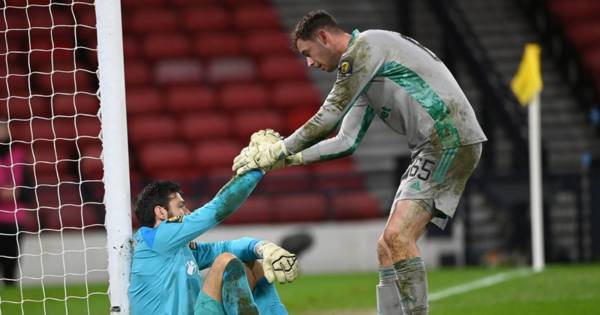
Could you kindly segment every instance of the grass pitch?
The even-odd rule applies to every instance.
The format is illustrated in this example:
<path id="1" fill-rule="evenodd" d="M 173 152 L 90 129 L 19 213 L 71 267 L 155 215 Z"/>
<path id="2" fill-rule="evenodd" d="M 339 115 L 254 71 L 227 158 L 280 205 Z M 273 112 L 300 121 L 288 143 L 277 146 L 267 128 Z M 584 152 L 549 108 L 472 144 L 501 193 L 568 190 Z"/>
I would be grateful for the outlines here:
<path id="1" fill-rule="evenodd" d="M 542 273 L 528 275 L 501 282 L 491 286 L 449 296 L 430 302 L 430 314 L 458 315 L 479 314 L 493 315 L 498 314 L 564 314 L 593 315 L 600 314 L 600 265 L 551 265 Z M 378 280 L 376 273 L 353 274 L 338 274 L 304 275 L 292 284 L 278 286 L 279 293 L 291 314 L 346 314 L 350 315 L 375 314 L 375 286 Z M 1 288 L 0 314 L 25 314 L 29 315 L 42 314 L 58 315 L 63 314 L 81 315 L 86 314 L 109 314 L 109 308 L 106 284 L 94 284 L 87 287 L 80 285 L 48 287 Z M 463 268 L 459 269 L 438 269 L 429 272 L 429 290 L 432 294 L 450 288 L 511 270 L 507 269 Z M 24 299 L 24 303 L 13 303 Z M 65 304 L 65 296 L 70 296 Z"/>

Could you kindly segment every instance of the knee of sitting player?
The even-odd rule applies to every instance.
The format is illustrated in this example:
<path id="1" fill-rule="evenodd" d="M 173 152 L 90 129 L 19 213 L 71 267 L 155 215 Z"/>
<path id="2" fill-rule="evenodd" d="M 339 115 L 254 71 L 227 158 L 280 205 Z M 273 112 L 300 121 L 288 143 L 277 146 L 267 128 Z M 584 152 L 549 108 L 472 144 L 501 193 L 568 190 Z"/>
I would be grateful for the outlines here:
<path id="1" fill-rule="evenodd" d="M 236 256 L 230 253 L 222 253 L 216 257 L 211 267 L 214 271 L 219 271 L 217 272 L 222 273 L 230 262 L 232 260 L 237 258 Z"/>
<path id="2" fill-rule="evenodd" d="M 390 249 L 387 244 L 382 234 L 378 239 L 377 244 L 377 252 L 378 258 L 380 265 L 386 266 L 391 264 L 391 254 Z"/>

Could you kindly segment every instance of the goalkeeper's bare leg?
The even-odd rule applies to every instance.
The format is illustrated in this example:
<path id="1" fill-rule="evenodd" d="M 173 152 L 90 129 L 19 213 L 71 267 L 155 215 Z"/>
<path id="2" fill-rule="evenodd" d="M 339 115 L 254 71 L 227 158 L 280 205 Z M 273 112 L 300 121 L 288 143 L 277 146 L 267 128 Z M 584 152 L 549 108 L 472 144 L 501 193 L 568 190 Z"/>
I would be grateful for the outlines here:
<path id="1" fill-rule="evenodd" d="M 427 225 L 434 216 L 415 200 L 397 200 L 393 208 L 378 245 L 378 254 L 383 258 L 383 267 L 392 264 L 396 274 L 396 280 L 400 293 L 404 314 L 409 315 L 417 314 L 423 315 L 428 313 L 427 294 L 427 278 L 424 264 L 417 246 L 417 241 L 423 234 Z"/>
<path id="2" fill-rule="evenodd" d="M 202 305 L 196 305 L 195 312 L 198 314 L 205 313 L 254 315 L 259 313 L 258 308 L 253 297 L 252 290 L 256 283 L 256 279 L 250 270 L 235 255 L 228 253 L 223 253 L 216 258 L 206 278 L 202 289 L 203 293 L 207 295 L 223 307 L 218 308 L 206 302 Z"/>

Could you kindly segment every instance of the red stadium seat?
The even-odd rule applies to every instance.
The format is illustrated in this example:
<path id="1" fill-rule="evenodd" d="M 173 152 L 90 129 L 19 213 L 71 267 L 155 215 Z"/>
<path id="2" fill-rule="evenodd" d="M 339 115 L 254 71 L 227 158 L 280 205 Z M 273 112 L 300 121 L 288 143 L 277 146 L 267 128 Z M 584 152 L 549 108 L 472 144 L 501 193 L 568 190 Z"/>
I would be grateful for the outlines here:
<path id="1" fill-rule="evenodd" d="M 29 91 L 28 72 L 24 67 L 20 66 L 22 62 L 18 54 L 7 54 L 5 63 L 0 62 L 0 83 L 3 88 L 0 91 L 0 98 L 6 98 L 10 96 L 16 96 L 25 97 L 29 96 Z M 7 63 L 12 66 L 7 70 Z"/>
<path id="2" fill-rule="evenodd" d="M 380 207 L 378 200 L 367 192 L 365 191 L 359 191 L 361 192 L 347 193 L 334 195 L 332 201 L 334 218 L 338 220 L 356 220 L 382 217 L 384 214 Z"/>
<path id="3" fill-rule="evenodd" d="M 98 145 L 88 146 L 80 149 L 81 153 L 81 160 L 80 169 L 83 180 L 98 180 L 103 178 L 103 164 L 101 158 L 102 151 L 102 147 Z"/>
<path id="4" fill-rule="evenodd" d="M 305 80 L 307 77 L 306 67 L 298 57 L 286 55 L 278 56 L 266 58 L 261 62 L 259 68 L 260 76 L 263 80 L 272 81 L 280 81 Z"/>
<path id="5" fill-rule="evenodd" d="M 255 79 L 256 73 L 255 65 L 253 61 L 244 57 L 228 57 L 224 58 L 212 59 L 208 65 L 208 79 L 211 83 L 216 84 L 231 82 L 237 82 L 242 81 L 247 82 Z"/>
<path id="6" fill-rule="evenodd" d="M 44 223 L 42 229 L 58 230 L 65 229 L 78 230 L 92 228 L 101 228 L 104 221 L 99 218 L 99 212 L 104 208 L 100 205 L 79 205 L 67 205 L 61 206 L 57 209 L 44 208 L 40 208 L 40 214 L 42 217 Z"/>
<path id="7" fill-rule="evenodd" d="M 318 221 L 322 221 L 328 219 L 326 199 L 323 194 L 315 193 L 301 193 L 303 194 L 286 195 L 279 197 L 275 197 L 273 201 L 273 211 L 276 222 L 295 222 Z"/>
<path id="8" fill-rule="evenodd" d="M 193 87 L 173 87 L 167 91 L 167 105 L 169 109 L 175 113 L 184 112 L 191 112 L 205 110 L 212 110 L 216 105 L 217 101 L 213 92 L 213 89 L 197 86 Z"/>
<path id="9" fill-rule="evenodd" d="M 311 174 L 308 168 L 304 167 L 291 167 L 287 168 L 272 171 L 263 179 L 259 188 L 261 192 L 272 193 L 295 193 L 305 191 L 309 191 L 314 188 Z"/>
<path id="10" fill-rule="evenodd" d="M 199 7 L 187 9 L 183 13 L 182 22 L 185 29 L 190 32 L 210 32 L 226 30 L 230 27 L 230 17 L 228 13 L 224 8 L 215 6 L 208 6 L 204 7 Z"/>
<path id="11" fill-rule="evenodd" d="M 178 23 L 177 18 L 173 11 L 167 10 L 160 8 L 149 7 L 148 9 L 134 10 L 125 20 L 130 27 L 131 30 L 139 34 L 153 33 L 154 34 L 162 32 L 176 32 Z"/>
<path id="12" fill-rule="evenodd" d="M 173 118 L 168 116 L 154 115 L 152 116 L 147 116 L 135 117 L 129 120 L 128 126 L 129 138 L 134 145 L 138 145 L 147 141 L 164 141 L 174 139 L 178 136 L 178 126 L 177 121 Z"/>
<path id="13" fill-rule="evenodd" d="M 52 127 L 52 121 L 47 119 L 35 118 L 30 119 L 32 120 L 13 120 L 9 121 L 9 128 L 11 135 L 11 140 L 14 141 L 30 142 L 35 139 L 54 139 L 55 137 Z"/>
<path id="14" fill-rule="evenodd" d="M 131 61 L 125 62 L 125 80 L 128 87 L 135 86 L 144 86 L 150 84 L 151 73 L 149 65 L 144 62 L 139 61 L 135 61 Z"/>
<path id="15" fill-rule="evenodd" d="M 239 114 L 234 117 L 234 128 L 236 133 L 241 141 L 248 141 L 251 134 L 261 129 L 268 129 L 281 130 L 283 123 L 281 116 L 276 112 L 264 110 L 265 111 L 255 111 Z"/>
<path id="16" fill-rule="evenodd" d="M 125 64 L 131 60 L 138 60 L 140 57 L 140 53 L 141 49 L 139 41 L 136 37 L 130 36 L 123 36 L 123 46 L 124 52 Z"/>
<path id="17" fill-rule="evenodd" d="M 159 34 L 157 35 L 153 34 L 146 38 L 143 45 L 144 53 L 149 59 L 156 59 L 180 57 L 184 57 L 190 55 L 190 47 L 188 39 L 183 35 L 173 33 L 175 34 Z"/>
<path id="18" fill-rule="evenodd" d="M 219 169 L 224 169 L 231 168 L 234 157 L 238 155 L 242 148 L 242 147 L 238 142 L 225 140 L 221 141 L 199 142 L 194 148 L 194 163 L 205 170 L 210 170 L 214 168 Z"/>
<path id="19" fill-rule="evenodd" d="M 96 139 L 99 138 L 100 132 L 100 122 L 99 118 L 95 116 L 80 115 L 75 117 L 58 117 L 53 119 L 54 127 L 54 132 L 57 138 L 75 139 L 76 138 L 92 138 Z"/>
<path id="20" fill-rule="evenodd" d="M 286 130 L 291 133 L 300 127 L 304 124 L 316 113 L 317 109 L 303 108 L 305 109 L 297 109 L 288 111 L 287 116 L 285 122 L 285 128 L 281 130 Z"/>
<path id="21" fill-rule="evenodd" d="M 210 58 L 228 56 L 237 56 L 243 54 L 244 50 L 243 43 L 241 37 L 235 33 L 209 33 L 211 34 L 202 35 L 195 38 L 194 49 L 195 53 L 204 58 Z"/>
<path id="22" fill-rule="evenodd" d="M 146 113 L 152 113 L 159 112 L 162 108 L 162 101 L 161 95 L 156 89 L 148 88 L 128 88 L 126 94 L 127 112 L 132 115 Z"/>
<path id="23" fill-rule="evenodd" d="M 34 96 L 29 98 L 13 97 L 0 101 L 0 115 L 8 119 L 27 119 L 34 116 L 47 117 L 49 116 L 50 101 L 49 97 Z"/>
<path id="24" fill-rule="evenodd" d="M 66 115 L 68 116 L 78 114 L 85 114 L 96 115 L 99 110 L 99 100 L 97 96 L 92 94 L 84 93 L 78 93 L 71 95 L 66 95 L 62 94 L 54 96 L 52 102 L 54 115 Z"/>
<path id="25" fill-rule="evenodd" d="M 262 196 L 252 196 L 243 203 L 241 207 L 237 210 L 228 218 L 223 222 L 226 224 L 239 224 L 250 223 L 254 224 L 263 223 L 270 223 L 272 220 L 272 208 L 271 201 L 269 198 Z"/>
<path id="26" fill-rule="evenodd" d="M 167 60 L 162 60 L 155 65 L 154 72 L 154 78 L 156 82 L 161 85 L 198 85 L 203 78 L 204 74 L 204 70 L 200 62 L 194 59 L 165 59 Z"/>
<path id="27" fill-rule="evenodd" d="M 278 14 L 275 8 L 270 6 L 251 6 L 249 7 L 243 7 L 236 10 L 233 17 L 235 26 L 240 30 L 249 31 L 247 30 L 270 29 L 277 30 L 281 28 L 280 19 Z"/>
<path id="28" fill-rule="evenodd" d="M 315 178 L 315 185 L 320 191 L 337 190 L 335 191 L 344 190 L 356 190 L 365 189 L 362 176 L 356 169 L 350 157 L 347 158 L 339 159 L 322 163 L 316 163 L 313 167 Z"/>
<path id="29" fill-rule="evenodd" d="M 227 116 L 216 113 L 209 112 L 207 113 L 198 113 L 190 115 L 186 115 L 181 118 L 180 127 L 181 127 L 180 134 L 188 140 L 193 141 L 224 139 L 229 138 L 231 131 L 230 122 Z"/>
<path id="30" fill-rule="evenodd" d="M 266 108 L 269 104 L 269 95 L 265 86 L 258 84 L 233 84 L 226 86 L 221 90 L 220 97 L 222 106 L 227 110 L 238 111 L 249 110 L 259 108 Z"/>
<path id="31" fill-rule="evenodd" d="M 284 83 L 276 85 L 273 92 L 273 103 L 276 107 L 285 108 L 289 108 L 300 107 L 313 109 L 315 112 L 321 103 L 321 98 L 319 92 L 314 84 L 310 82 L 294 82 L 290 83 Z"/>
<path id="32" fill-rule="evenodd" d="M 274 55 L 291 54 L 290 41 L 286 34 L 280 31 L 271 30 L 269 31 L 260 31 L 249 34 L 245 37 L 245 46 L 249 53 L 259 57 L 267 55 Z"/>
<path id="33" fill-rule="evenodd" d="M 138 152 L 142 168 L 150 175 L 155 174 L 165 169 L 184 169 L 190 166 L 192 159 L 191 150 L 188 144 L 177 142 L 150 142 L 152 143 L 145 144 Z"/>

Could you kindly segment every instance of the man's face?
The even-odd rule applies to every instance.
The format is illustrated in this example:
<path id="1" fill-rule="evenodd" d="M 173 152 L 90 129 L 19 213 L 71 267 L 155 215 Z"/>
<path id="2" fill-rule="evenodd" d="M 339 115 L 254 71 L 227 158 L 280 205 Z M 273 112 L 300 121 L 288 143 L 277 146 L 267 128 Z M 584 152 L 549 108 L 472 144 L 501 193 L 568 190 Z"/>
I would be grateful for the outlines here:
<path id="1" fill-rule="evenodd" d="M 189 209 L 185 206 L 185 201 L 182 197 L 180 193 L 174 193 L 170 195 L 170 198 L 167 211 L 169 217 L 177 216 L 186 215 L 191 213 Z"/>
<path id="2" fill-rule="evenodd" d="M 296 42 L 297 49 L 306 59 L 307 65 L 327 72 L 331 72 L 336 70 L 338 65 L 340 56 L 338 56 L 331 46 L 330 37 L 326 34 L 318 34 L 312 39 L 305 40 L 300 38 Z"/>

